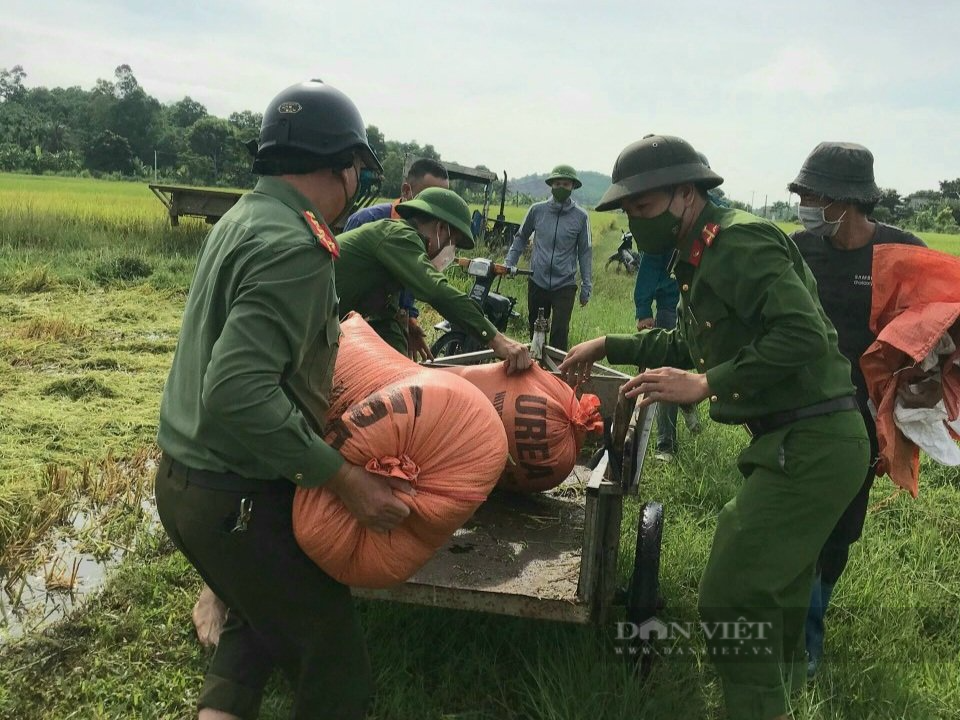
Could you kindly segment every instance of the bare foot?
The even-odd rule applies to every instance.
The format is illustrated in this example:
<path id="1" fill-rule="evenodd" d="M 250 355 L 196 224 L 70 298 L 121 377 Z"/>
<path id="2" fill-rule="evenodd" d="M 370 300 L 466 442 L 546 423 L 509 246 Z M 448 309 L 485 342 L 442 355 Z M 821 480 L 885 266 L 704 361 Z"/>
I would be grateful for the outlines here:
<path id="1" fill-rule="evenodd" d="M 198 720 L 242 720 L 237 716 L 223 711 L 204 708 L 199 711 Z"/>
<path id="2" fill-rule="evenodd" d="M 203 647 L 212 647 L 217 645 L 226 616 L 226 606 L 206 584 L 204 586 L 193 609 L 192 616 L 198 638 Z"/>

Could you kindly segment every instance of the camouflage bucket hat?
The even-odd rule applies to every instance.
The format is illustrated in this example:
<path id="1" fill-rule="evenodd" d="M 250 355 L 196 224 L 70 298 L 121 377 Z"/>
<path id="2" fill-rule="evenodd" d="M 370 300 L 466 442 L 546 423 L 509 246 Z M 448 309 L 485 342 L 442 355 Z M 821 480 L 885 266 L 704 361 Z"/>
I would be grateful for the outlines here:
<path id="1" fill-rule="evenodd" d="M 821 142 L 806 158 L 797 177 L 788 186 L 790 192 L 801 194 L 816 194 L 834 201 L 873 203 L 881 197 L 881 192 L 875 182 L 873 167 L 874 161 L 872 153 L 865 147 L 856 143 L 834 142 Z"/>
<path id="2" fill-rule="evenodd" d="M 455 245 L 462 249 L 472 249 L 475 245 L 471 228 L 471 216 L 469 208 L 466 202 L 452 190 L 434 187 L 425 189 L 413 199 L 396 205 L 396 212 L 402 217 L 407 218 L 412 211 L 419 211 L 450 224 L 460 234 Z"/>

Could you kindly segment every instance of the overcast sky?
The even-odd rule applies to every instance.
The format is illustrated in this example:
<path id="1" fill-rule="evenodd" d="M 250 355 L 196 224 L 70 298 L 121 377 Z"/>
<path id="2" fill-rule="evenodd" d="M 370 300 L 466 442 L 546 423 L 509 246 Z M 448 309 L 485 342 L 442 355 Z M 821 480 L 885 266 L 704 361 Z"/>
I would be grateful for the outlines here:
<path id="1" fill-rule="evenodd" d="M 112 79 L 115 66 L 129 63 L 144 90 L 166 103 L 189 95 L 219 117 L 244 108 L 260 111 L 279 90 L 303 79 L 320 78 L 350 95 L 367 123 L 377 125 L 388 139 L 433 143 L 444 159 L 506 171 L 511 177 L 547 171 L 558 162 L 609 173 L 621 148 L 650 132 L 681 135 L 708 156 L 730 196 L 747 202 L 782 199 L 807 153 L 821 140 L 859 141 L 875 152 L 877 183 L 908 193 L 960 175 L 960 1 L 837 0 L 784 3 L 777 0 L 622 2 L 409 0 L 403 3 L 336 0 L 92 1 L 4 0 L 0 31 L 0 67 L 24 66 L 28 85 L 92 87 L 98 77 Z"/>

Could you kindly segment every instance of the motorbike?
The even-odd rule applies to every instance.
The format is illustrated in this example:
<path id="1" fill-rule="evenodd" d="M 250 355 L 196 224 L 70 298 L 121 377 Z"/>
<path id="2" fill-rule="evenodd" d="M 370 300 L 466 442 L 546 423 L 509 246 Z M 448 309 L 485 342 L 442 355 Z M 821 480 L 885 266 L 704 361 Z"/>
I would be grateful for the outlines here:
<path id="1" fill-rule="evenodd" d="M 605 269 L 609 269 L 611 264 L 616 263 L 615 269 L 618 273 L 622 269 L 631 274 L 637 271 L 639 263 L 640 253 L 633 251 L 633 234 L 627 231 L 622 231 L 621 239 L 621 243 L 617 250 L 607 258 Z"/>
<path id="2" fill-rule="evenodd" d="M 473 285 L 467 296 L 479 305 L 485 315 L 499 332 L 505 332 L 510 318 L 520 316 L 514 310 L 517 301 L 515 297 L 503 295 L 498 292 L 501 279 L 505 276 L 532 276 L 532 271 L 504 266 L 486 258 L 458 258 L 454 262 L 473 278 Z M 453 324 L 446 319 L 433 327 L 442 334 L 429 348 L 436 358 L 478 351 L 486 349 L 487 345 L 473 336 L 464 329 Z M 496 280 L 496 290 L 492 289 Z"/>

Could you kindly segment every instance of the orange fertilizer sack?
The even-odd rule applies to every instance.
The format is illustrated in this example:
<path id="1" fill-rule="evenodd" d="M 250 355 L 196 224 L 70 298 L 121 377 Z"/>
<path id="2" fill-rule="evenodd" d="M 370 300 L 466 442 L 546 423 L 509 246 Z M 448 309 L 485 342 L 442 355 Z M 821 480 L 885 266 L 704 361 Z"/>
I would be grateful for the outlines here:
<path id="1" fill-rule="evenodd" d="M 324 571 L 347 586 L 382 588 L 407 580 L 466 522 L 491 491 L 504 467 L 508 444 L 497 413 L 477 388 L 455 376 L 424 370 L 385 344 L 358 315 L 345 320 L 333 385 L 339 388 L 336 406 L 345 408 L 337 415 L 329 414 L 325 439 L 351 463 L 364 466 L 372 473 L 409 480 L 418 493 L 415 498 L 396 492 L 412 512 L 398 528 L 384 535 L 364 529 L 333 493 L 323 488 L 297 488 L 293 511 L 294 534 L 301 547 Z"/>
<path id="2" fill-rule="evenodd" d="M 512 463 L 508 463 L 498 484 L 505 489 L 518 492 L 540 492 L 558 486 L 572 471 L 586 434 L 603 431 L 603 422 L 599 411 L 600 401 L 595 395 L 585 394 L 578 399 L 570 386 L 536 365 L 527 371 L 508 376 L 503 363 L 494 364 L 443 368 L 448 372 L 465 379 L 480 389 L 499 415 L 505 429 Z"/>

